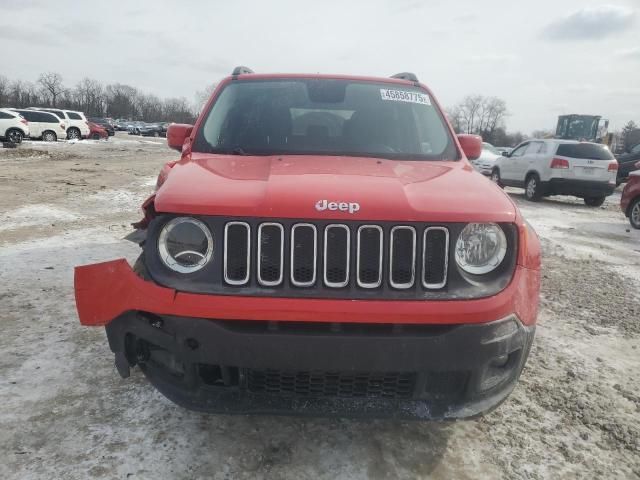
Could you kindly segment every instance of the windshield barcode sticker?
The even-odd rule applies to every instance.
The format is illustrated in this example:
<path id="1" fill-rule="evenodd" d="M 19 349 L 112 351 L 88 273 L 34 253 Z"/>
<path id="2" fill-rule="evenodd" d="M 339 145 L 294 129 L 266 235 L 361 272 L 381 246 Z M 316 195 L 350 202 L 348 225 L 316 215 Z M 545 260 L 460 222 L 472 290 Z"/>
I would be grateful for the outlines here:
<path id="1" fill-rule="evenodd" d="M 386 89 L 380 89 L 381 96 L 382 100 L 386 100 L 395 101 L 415 103 L 427 105 L 431 105 L 428 95 L 427 95 L 412 91 L 406 91 Z"/>

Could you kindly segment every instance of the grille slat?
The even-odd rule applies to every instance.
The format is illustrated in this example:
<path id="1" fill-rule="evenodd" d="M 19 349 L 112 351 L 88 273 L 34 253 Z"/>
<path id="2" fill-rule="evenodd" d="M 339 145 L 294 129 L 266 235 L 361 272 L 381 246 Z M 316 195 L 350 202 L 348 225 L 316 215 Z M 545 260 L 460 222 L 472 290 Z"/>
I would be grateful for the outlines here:
<path id="1" fill-rule="evenodd" d="M 411 288 L 414 284 L 415 280 L 416 247 L 416 232 L 413 227 L 405 226 L 397 226 L 391 229 L 390 248 L 390 252 L 389 281 L 392 288 L 403 289 Z"/>
<path id="2" fill-rule="evenodd" d="M 226 223 L 224 230 L 224 280 L 227 285 L 272 287 L 284 285 L 286 279 L 289 286 L 307 289 L 357 289 L 361 291 L 379 288 L 439 290 L 447 286 L 449 245 L 449 228 L 442 226 L 428 226 L 419 230 L 416 226 L 400 225 L 395 226 L 331 224 L 325 226 L 309 223 L 267 222 L 254 224 L 238 221 Z M 252 231 L 258 247 L 251 248 Z M 318 269 L 322 271 L 319 279 Z M 353 267 L 355 275 L 350 272 Z"/>
<path id="3" fill-rule="evenodd" d="M 364 225 L 358 228 L 357 237 L 357 282 L 359 287 L 366 288 L 376 288 L 380 286 L 382 282 L 383 242 L 383 231 L 381 227 L 374 225 Z"/>
<path id="4" fill-rule="evenodd" d="M 224 252 L 224 278 L 226 283 L 237 286 L 244 285 L 249 281 L 250 273 L 250 227 L 248 223 L 242 222 L 230 222 L 225 225 Z"/>
<path id="5" fill-rule="evenodd" d="M 324 242 L 324 282 L 326 286 L 333 288 L 344 288 L 349 282 L 349 273 L 351 246 L 350 235 L 350 230 L 346 225 L 336 224 L 332 224 L 325 227 Z"/>
<path id="6" fill-rule="evenodd" d="M 282 283 L 284 266 L 284 229 L 281 224 L 273 223 L 262 223 L 258 229 L 258 254 L 257 264 L 258 282 L 264 286 L 276 286 Z"/>
<path id="7" fill-rule="evenodd" d="M 449 236 L 448 230 L 443 227 L 430 227 L 425 229 L 423 243 L 423 286 L 428 289 L 440 289 L 446 285 L 448 262 Z"/>
<path id="8" fill-rule="evenodd" d="M 309 287 L 314 285 L 316 281 L 317 257 L 317 228 L 312 224 L 295 224 L 291 230 L 291 280 L 292 284 L 298 287 Z"/>

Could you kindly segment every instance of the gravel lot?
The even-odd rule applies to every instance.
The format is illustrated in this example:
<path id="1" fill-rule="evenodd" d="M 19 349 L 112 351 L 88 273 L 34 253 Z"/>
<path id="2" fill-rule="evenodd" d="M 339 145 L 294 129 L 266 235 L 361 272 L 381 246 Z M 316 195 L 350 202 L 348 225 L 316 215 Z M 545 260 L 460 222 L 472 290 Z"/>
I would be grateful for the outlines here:
<path id="1" fill-rule="evenodd" d="M 151 192 L 161 164 L 176 157 L 162 139 L 142 139 L 121 134 L 107 141 L 48 144 L 27 142 L 17 150 L 0 149 L 0 362 L 0 479 L 89 478 L 401 478 L 466 479 L 489 478 L 640 478 L 640 231 L 631 231 L 618 207 L 619 193 L 609 198 L 602 208 L 587 208 L 577 199 L 558 197 L 535 204 L 527 203 L 517 189 L 510 192 L 542 239 L 544 253 L 542 306 L 536 341 L 519 386 L 505 404 L 480 420 L 445 424 L 433 423 L 204 415 L 181 410 L 155 392 L 136 369 L 127 381 L 118 378 L 103 329 L 80 328 L 76 315 L 72 289 L 73 265 L 123 257 L 135 261 L 139 248 L 123 239 L 139 216 L 139 204 Z"/>

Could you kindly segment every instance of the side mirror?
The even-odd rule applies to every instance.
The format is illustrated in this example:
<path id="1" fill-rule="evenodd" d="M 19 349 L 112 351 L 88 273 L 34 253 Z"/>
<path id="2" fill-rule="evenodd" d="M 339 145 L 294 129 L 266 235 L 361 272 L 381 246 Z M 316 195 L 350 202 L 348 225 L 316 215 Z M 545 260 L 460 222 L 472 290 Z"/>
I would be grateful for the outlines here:
<path id="1" fill-rule="evenodd" d="M 482 150 L 482 137 L 478 135 L 466 134 L 458 134 L 457 137 L 461 147 L 466 157 L 470 160 L 474 160 L 480 157 Z"/>
<path id="2" fill-rule="evenodd" d="M 509 155 L 509 152 L 505 151 L 503 151 L 502 150 L 501 155 L 505 157 L 509 157 L 510 153 Z"/>
<path id="3" fill-rule="evenodd" d="M 185 141 L 191 134 L 193 129 L 193 125 L 185 124 L 172 124 L 168 127 L 166 136 L 167 138 L 167 143 L 169 147 L 178 151 L 182 151 L 183 145 Z"/>

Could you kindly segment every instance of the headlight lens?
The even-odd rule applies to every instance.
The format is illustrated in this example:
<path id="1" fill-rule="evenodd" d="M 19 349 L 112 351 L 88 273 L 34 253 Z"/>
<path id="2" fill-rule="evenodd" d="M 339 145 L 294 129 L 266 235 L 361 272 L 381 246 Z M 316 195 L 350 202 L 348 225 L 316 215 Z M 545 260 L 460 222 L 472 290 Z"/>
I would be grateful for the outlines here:
<path id="1" fill-rule="evenodd" d="M 162 262 L 172 270 L 182 273 L 190 273 L 200 270 L 209 262 L 213 254 L 213 237 L 207 226 L 199 220 L 189 217 L 177 217 L 168 222 L 162 229 L 158 241 L 158 249 Z"/>
<path id="2" fill-rule="evenodd" d="M 455 252 L 455 258 L 459 267 L 468 273 L 478 275 L 489 273 L 498 267 L 504 258 L 507 250 L 507 241 L 504 232 L 497 224 L 489 223 L 485 224 L 475 223 L 471 223 L 466 226 L 459 235 L 456 245 Z"/>

